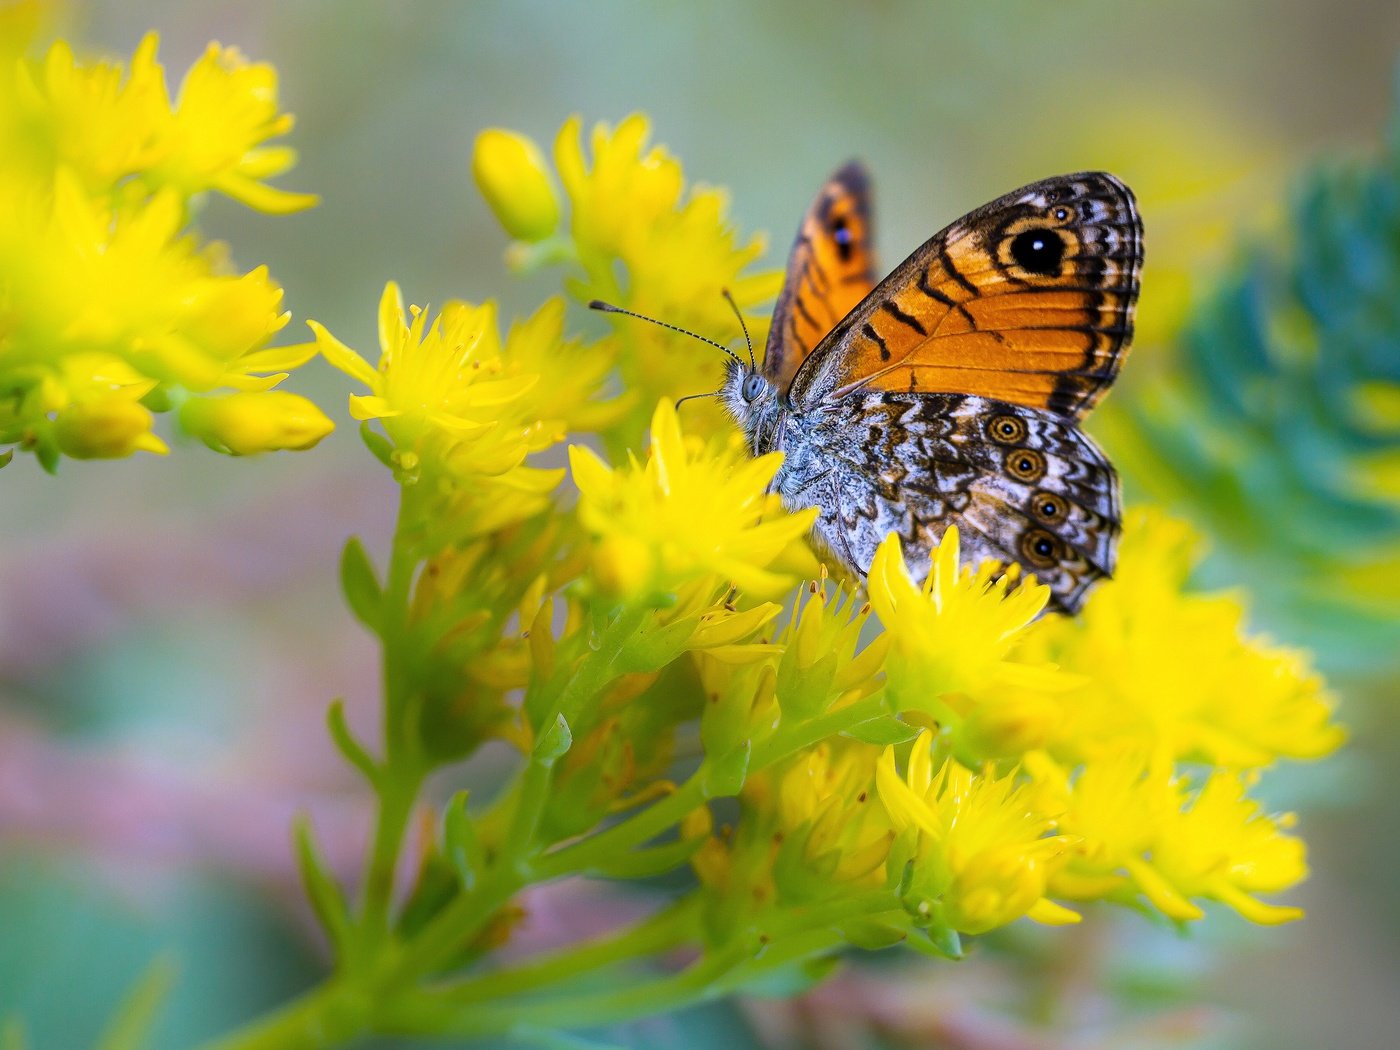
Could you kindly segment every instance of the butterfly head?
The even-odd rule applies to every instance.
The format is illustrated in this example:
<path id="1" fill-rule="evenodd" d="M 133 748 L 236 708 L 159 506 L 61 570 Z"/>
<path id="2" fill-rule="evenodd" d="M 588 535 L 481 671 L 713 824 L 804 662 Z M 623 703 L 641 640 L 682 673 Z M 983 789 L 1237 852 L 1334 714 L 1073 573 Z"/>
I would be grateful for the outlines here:
<path id="1" fill-rule="evenodd" d="M 777 425 L 782 412 L 782 400 L 775 386 L 763 372 L 753 365 L 739 362 L 730 362 L 720 395 L 731 416 L 745 433 L 752 451 L 756 456 L 775 449 Z"/>

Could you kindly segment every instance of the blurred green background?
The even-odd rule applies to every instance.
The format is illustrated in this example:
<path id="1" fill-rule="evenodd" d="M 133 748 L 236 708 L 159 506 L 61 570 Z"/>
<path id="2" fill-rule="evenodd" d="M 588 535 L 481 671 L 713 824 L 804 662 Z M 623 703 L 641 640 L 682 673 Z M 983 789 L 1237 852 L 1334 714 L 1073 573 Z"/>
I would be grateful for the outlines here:
<path id="1" fill-rule="evenodd" d="M 313 316 L 354 346 L 373 347 L 374 305 L 387 278 L 413 302 L 499 298 L 506 314 L 530 310 L 555 288 L 553 276 L 509 277 L 501 261 L 504 237 L 474 192 L 468 158 L 478 129 L 511 126 L 548 143 L 566 115 L 613 120 L 641 108 L 692 179 L 727 186 L 742 230 L 769 232 L 769 265 L 779 266 L 799 214 L 830 169 L 854 155 L 876 173 L 878 240 L 890 265 L 951 219 L 1011 187 L 1057 172 L 1102 167 L 1137 190 L 1148 232 L 1139 339 L 1098 430 L 1111 454 L 1123 457 L 1130 492 L 1166 500 L 1215 535 L 1219 557 L 1205 571 L 1211 583 L 1245 584 L 1260 595 L 1254 620 L 1287 642 L 1312 646 L 1334 677 L 1355 744 L 1323 768 L 1270 781 L 1269 799 L 1301 810 L 1315 875 L 1297 895 L 1310 917 L 1301 926 L 1259 932 L 1224 914 L 1191 940 L 1129 915 L 1076 937 L 1082 970 L 1056 981 L 1036 1047 L 1373 1048 L 1394 1045 L 1400 1028 L 1400 648 L 1392 583 L 1352 602 L 1367 562 L 1337 568 L 1346 552 L 1296 549 L 1274 541 L 1299 521 L 1352 550 L 1396 542 L 1394 492 L 1372 491 L 1365 515 L 1338 492 L 1346 472 L 1393 442 L 1400 420 L 1381 419 L 1380 439 L 1332 440 L 1328 401 L 1303 411 L 1306 381 L 1249 351 L 1277 300 L 1252 294 L 1254 274 L 1302 252 L 1335 279 L 1328 309 L 1297 292 L 1314 334 L 1355 328 L 1352 273 L 1369 275 L 1369 303 L 1400 301 L 1400 166 L 1380 154 L 1391 118 L 1400 6 L 1390 0 L 1187 1 L 1143 6 L 1109 2 L 695 4 L 107 0 L 69 5 L 65 32 L 80 48 L 127 56 L 149 28 L 162 32 L 162 58 L 175 81 L 211 39 L 235 45 L 279 70 L 300 167 L 280 182 L 324 203 L 286 219 L 212 200 L 201 222 L 245 267 L 267 262 L 294 316 L 291 340 Z M 287 828 L 292 813 L 309 809 L 336 864 L 351 872 L 366 818 L 366 801 L 334 757 L 320 727 L 325 702 L 345 694 L 358 724 L 372 731 L 374 654 L 340 607 L 335 564 L 350 532 L 381 545 L 389 528 L 390 482 L 369 466 L 344 413 L 344 380 L 319 364 L 289 386 L 318 399 L 343 431 L 311 452 L 241 462 L 178 446 L 168 459 L 63 464 L 58 479 L 19 460 L 0 475 L 0 1016 L 17 1010 L 43 1047 L 86 1045 L 139 971 L 163 950 L 181 970 L 161 1045 L 183 1046 L 283 998 L 318 974 L 321 957 L 295 885 Z M 947 1019 L 972 1003 L 994 1014 L 1022 1007 L 995 950 L 965 966 L 889 970 L 863 978 L 887 991 L 885 1035 L 860 1020 L 872 997 L 847 984 L 830 996 L 790 1008 L 768 1004 L 718 1009 L 637 1026 L 612 1037 L 627 1045 L 966 1046 Z M 1340 343 L 1325 337 L 1312 348 L 1308 375 L 1400 381 L 1400 318 L 1371 304 L 1362 353 L 1329 357 Z M 1299 448 L 1281 445 L 1266 426 L 1253 446 L 1226 438 L 1263 411 L 1308 429 Z M 543 940 L 579 921 L 568 896 L 538 905 L 534 931 Z M 1340 175 L 1321 189 L 1308 171 L 1371 171 L 1372 184 Z"/>

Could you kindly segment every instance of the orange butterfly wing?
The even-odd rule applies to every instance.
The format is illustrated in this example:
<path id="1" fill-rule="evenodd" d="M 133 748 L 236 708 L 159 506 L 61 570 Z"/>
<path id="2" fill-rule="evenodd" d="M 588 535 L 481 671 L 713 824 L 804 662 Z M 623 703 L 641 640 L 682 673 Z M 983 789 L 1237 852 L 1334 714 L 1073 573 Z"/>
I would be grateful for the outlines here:
<path id="1" fill-rule="evenodd" d="M 868 175 L 861 164 L 852 161 L 830 177 L 803 218 L 788 260 L 785 283 L 775 307 L 764 356 L 763 373 L 779 391 L 785 391 L 799 367 L 817 345 L 874 288 L 876 281 Z"/>
<path id="2" fill-rule="evenodd" d="M 1036 182 L 979 208 L 931 239 L 890 274 L 807 354 L 789 389 L 790 402 L 799 409 L 861 389 L 969 394 L 1047 410 L 1072 420 L 1082 417 L 1114 380 L 1129 343 L 1142 259 L 1142 227 L 1131 191 L 1106 173 L 1079 173 Z"/>

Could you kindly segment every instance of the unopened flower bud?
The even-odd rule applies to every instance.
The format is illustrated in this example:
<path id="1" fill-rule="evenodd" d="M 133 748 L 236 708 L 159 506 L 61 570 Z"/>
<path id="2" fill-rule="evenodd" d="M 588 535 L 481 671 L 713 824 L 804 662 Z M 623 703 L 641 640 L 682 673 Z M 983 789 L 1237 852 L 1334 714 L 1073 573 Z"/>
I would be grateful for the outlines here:
<path id="1" fill-rule="evenodd" d="M 137 401 L 116 398 L 107 400 L 74 404 L 62 411 L 54 422 L 54 435 L 59 448 L 66 455 L 76 459 L 121 458 L 141 450 L 163 455 L 169 450 L 163 441 L 151 433 L 152 413 Z"/>
<path id="2" fill-rule="evenodd" d="M 303 450 L 311 448 L 332 431 L 334 424 L 316 405 L 301 396 L 281 391 L 237 393 L 225 396 L 193 398 L 185 403 L 180 410 L 180 425 L 214 449 L 232 455 L 245 455 L 278 450 Z"/>
<path id="3" fill-rule="evenodd" d="M 559 203 L 543 156 L 533 140 L 514 132 L 495 128 L 482 131 L 475 141 L 472 162 L 472 172 L 480 191 L 501 224 L 511 236 L 521 241 L 538 242 L 554 234 L 559 222 Z"/>

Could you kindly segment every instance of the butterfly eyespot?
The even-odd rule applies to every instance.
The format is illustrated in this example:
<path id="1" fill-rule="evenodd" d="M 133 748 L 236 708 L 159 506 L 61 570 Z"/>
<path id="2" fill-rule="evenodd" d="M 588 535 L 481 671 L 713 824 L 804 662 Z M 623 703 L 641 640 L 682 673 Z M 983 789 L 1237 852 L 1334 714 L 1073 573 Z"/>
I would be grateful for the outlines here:
<path id="1" fill-rule="evenodd" d="M 989 434 L 994 441 L 1006 444 L 1013 444 L 1024 440 L 1027 434 L 1026 426 L 1023 420 L 1015 416 L 1007 415 L 1000 415 L 992 419 L 988 426 Z"/>
<path id="2" fill-rule="evenodd" d="M 1037 493 L 1033 501 L 1034 513 L 1043 520 L 1050 521 L 1062 519 L 1066 516 L 1066 508 L 1062 499 L 1055 495 L 1047 493 Z"/>
<path id="3" fill-rule="evenodd" d="M 1046 463 L 1042 454 L 1033 449 L 1016 449 L 1007 456 L 1006 469 L 1016 479 L 1025 482 L 1034 482 L 1040 479 L 1045 473 Z"/>
<path id="4" fill-rule="evenodd" d="M 1055 220 L 1064 221 L 1068 219 L 1069 213 L 1067 209 L 1062 207 L 1056 209 L 1054 213 Z"/>
<path id="5" fill-rule="evenodd" d="M 1039 275 L 1056 275 L 1065 253 L 1065 243 L 1058 233 L 1048 229 L 1028 229 L 1017 235 L 1011 242 L 1010 251 L 1017 264 L 1024 270 Z"/>
<path id="6" fill-rule="evenodd" d="M 847 262 L 851 259 L 853 251 L 853 237 L 844 217 L 838 217 L 833 220 L 831 228 L 833 238 L 836 244 L 839 257 L 843 262 Z"/>
<path id="7" fill-rule="evenodd" d="M 1054 537 L 1043 530 L 1032 530 L 1026 534 L 1021 544 L 1022 553 L 1031 564 L 1042 567 L 1053 565 L 1059 548 Z"/>

